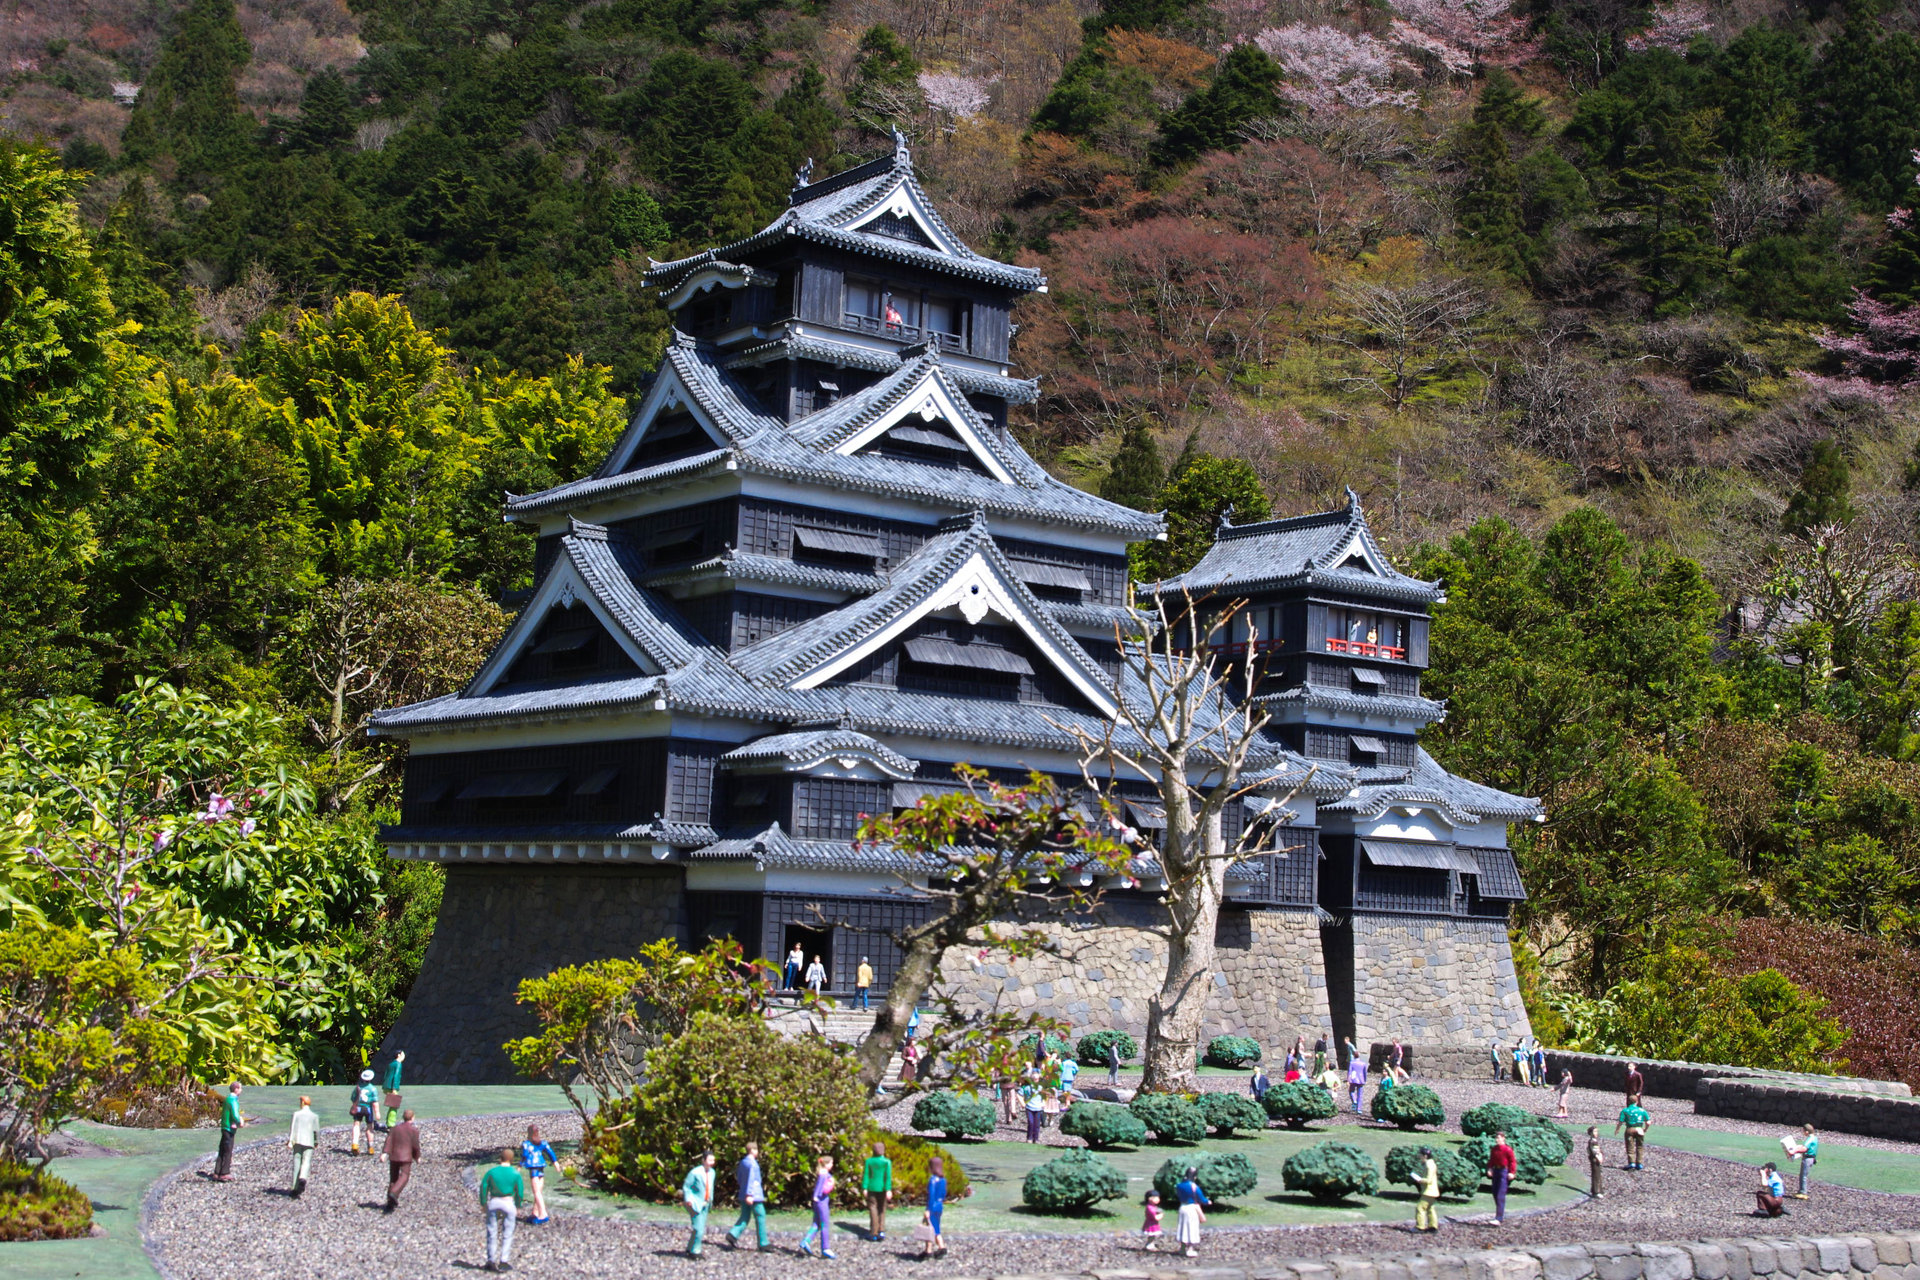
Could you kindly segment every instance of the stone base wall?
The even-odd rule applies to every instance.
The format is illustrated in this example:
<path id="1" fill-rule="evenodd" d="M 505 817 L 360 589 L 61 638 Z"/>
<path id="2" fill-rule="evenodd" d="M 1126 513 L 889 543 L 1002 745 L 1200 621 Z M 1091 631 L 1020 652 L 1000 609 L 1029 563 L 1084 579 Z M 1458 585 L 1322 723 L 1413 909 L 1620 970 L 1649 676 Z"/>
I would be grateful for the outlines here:
<path id="1" fill-rule="evenodd" d="M 1059 952 L 1014 962 L 999 954 L 982 963 L 975 954 L 950 954 L 942 970 L 943 981 L 961 995 L 963 1008 L 1041 1012 L 1071 1024 L 1075 1036 L 1111 1028 L 1144 1038 L 1150 998 L 1158 991 L 1165 972 L 1167 948 L 1162 910 L 1150 901 L 1108 902 L 1086 918 L 1054 920 L 1043 925 Z M 1226 1034 L 1252 1037 L 1278 1055 L 1299 1035 L 1311 1040 L 1331 1032 L 1316 916 L 1304 910 L 1223 911 L 1216 939 L 1216 964 L 1201 1039 Z"/>
<path id="2" fill-rule="evenodd" d="M 1794 1091 L 1843 1092 L 1900 1098 L 1913 1096 L 1911 1090 L 1904 1082 L 1871 1080 L 1854 1077 L 1809 1075 L 1712 1064 L 1625 1058 L 1618 1056 L 1549 1050 L 1547 1057 L 1549 1079 L 1556 1079 L 1563 1068 L 1571 1071 L 1578 1086 L 1624 1093 L 1628 1066 L 1637 1065 L 1642 1075 L 1645 1095 L 1681 1099 L 1698 1099 L 1702 1081 L 1720 1079 L 1754 1081 Z"/>
<path id="3" fill-rule="evenodd" d="M 1357 1045 L 1398 1038 L 1411 1045 L 1476 1045 L 1484 1057 L 1487 1045 L 1496 1038 L 1507 1042 L 1531 1034 L 1504 922 L 1355 913 L 1343 930 L 1327 930 L 1329 939 L 1350 931 L 1352 951 L 1352 1034 Z"/>
<path id="4" fill-rule="evenodd" d="M 538 1029 L 529 1011 L 514 1002 L 519 981 L 571 964 L 635 955 L 642 945 L 670 935 L 684 939 L 686 924 L 681 872 L 676 868 L 477 866 L 450 865 L 436 928 L 406 1007 L 382 1044 L 382 1058 L 396 1050 L 407 1051 L 407 1080 L 417 1083 L 514 1083 L 520 1081 L 500 1045 Z"/>
<path id="5" fill-rule="evenodd" d="M 1920 1099 L 1854 1091 L 1836 1091 L 1794 1087 L 1775 1080 L 1756 1079 L 1710 1078 L 1699 1080 L 1695 1097 L 1695 1113 L 1778 1125 L 1791 1131 L 1808 1122 L 1820 1130 L 1861 1134 L 1898 1141 L 1920 1142 Z"/>

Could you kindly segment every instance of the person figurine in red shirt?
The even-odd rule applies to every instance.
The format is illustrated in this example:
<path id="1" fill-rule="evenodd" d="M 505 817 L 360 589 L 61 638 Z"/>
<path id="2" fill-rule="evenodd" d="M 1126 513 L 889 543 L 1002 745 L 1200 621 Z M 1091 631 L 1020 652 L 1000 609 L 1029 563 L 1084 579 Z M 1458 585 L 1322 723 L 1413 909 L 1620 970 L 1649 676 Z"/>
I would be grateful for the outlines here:
<path id="1" fill-rule="evenodd" d="M 1636 1063 L 1629 1062 L 1625 1080 L 1625 1092 L 1629 1103 L 1644 1095 L 1644 1078 Z"/>
<path id="2" fill-rule="evenodd" d="M 1497 1132 L 1489 1158 L 1488 1173 L 1492 1181 L 1495 1204 L 1495 1225 L 1503 1225 L 1507 1192 L 1517 1167 L 1515 1154 L 1504 1132 Z"/>

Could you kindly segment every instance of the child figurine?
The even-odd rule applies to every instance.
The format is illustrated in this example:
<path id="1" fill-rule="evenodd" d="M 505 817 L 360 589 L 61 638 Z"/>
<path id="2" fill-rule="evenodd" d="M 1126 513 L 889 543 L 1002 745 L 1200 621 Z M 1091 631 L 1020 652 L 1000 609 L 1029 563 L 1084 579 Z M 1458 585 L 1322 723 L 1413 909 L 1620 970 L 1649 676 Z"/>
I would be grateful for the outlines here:
<path id="1" fill-rule="evenodd" d="M 1145 1194 L 1144 1203 L 1145 1215 L 1141 1230 L 1145 1243 L 1145 1251 L 1157 1251 L 1163 1233 L 1162 1220 L 1163 1214 L 1160 1194 L 1156 1191 L 1150 1191 Z"/>

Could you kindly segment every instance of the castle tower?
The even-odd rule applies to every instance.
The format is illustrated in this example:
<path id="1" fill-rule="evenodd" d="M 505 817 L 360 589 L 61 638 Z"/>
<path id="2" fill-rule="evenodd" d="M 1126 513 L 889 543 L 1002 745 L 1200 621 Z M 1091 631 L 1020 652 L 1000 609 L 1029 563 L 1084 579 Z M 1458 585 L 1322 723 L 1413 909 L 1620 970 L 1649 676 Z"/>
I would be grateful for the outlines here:
<path id="1" fill-rule="evenodd" d="M 1488 1041 L 1529 1035 L 1507 936 L 1509 909 L 1526 895 L 1507 843 L 1508 824 L 1540 817 L 1540 804 L 1447 773 L 1418 745 L 1418 731 L 1444 716 L 1444 706 L 1421 695 L 1421 675 L 1427 666 L 1430 607 L 1444 598 L 1440 586 L 1399 573 L 1380 550 L 1352 491 L 1343 509 L 1221 529 L 1215 544 L 1192 570 L 1144 589 L 1177 616 L 1191 599 L 1196 616 L 1217 618 L 1234 602 L 1246 604 L 1204 642 L 1233 661 L 1257 663 L 1253 699 L 1270 714 L 1269 734 L 1344 786 L 1315 809 L 1320 860 L 1316 892 L 1330 1014 L 1337 1033 L 1363 1046 L 1399 1037 L 1435 1057 L 1484 1056 Z"/>

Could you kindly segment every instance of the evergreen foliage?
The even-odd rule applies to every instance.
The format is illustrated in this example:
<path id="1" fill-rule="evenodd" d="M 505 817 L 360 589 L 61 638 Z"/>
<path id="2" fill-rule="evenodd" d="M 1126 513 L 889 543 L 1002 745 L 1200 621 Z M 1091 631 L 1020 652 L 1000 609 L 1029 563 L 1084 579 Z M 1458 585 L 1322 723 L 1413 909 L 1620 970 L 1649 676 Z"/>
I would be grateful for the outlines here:
<path id="1" fill-rule="evenodd" d="M 1061 1122 L 1061 1132 L 1066 1136 L 1082 1138 L 1090 1148 L 1104 1150 L 1119 1146 L 1139 1146 L 1146 1141 L 1147 1126 L 1126 1107 L 1115 1104 L 1085 1101 L 1077 1101 L 1071 1105 Z"/>
<path id="2" fill-rule="evenodd" d="M 1445 1109 L 1439 1095 L 1425 1085 L 1401 1084 L 1390 1090 L 1376 1091 L 1371 1103 L 1371 1114 L 1377 1121 L 1394 1124 L 1407 1132 L 1422 1126 L 1437 1127 L 1445 1122 Z"/>
<path id="3" fill-rule="evenodd" d="M 1076 1059 L 1082 1066 L 1101 1067 L 1107 1066 L 1107 1050 L 1109 1044 L 1118 1044 L 1120 1060 L 1129 1061 L 1138 1056 L 1140 1046 L 1128 1033 L 1112 1030 L 1096 1031 L 1081 1038 L 1075 1048 Z"/>
<path id="4" fill-rule="evenodd" d="M 1127 1178 L 1097 1153 L 1076 1147 L 1030 1170 L 1022 1182 L 1022 1201 L 1038 1209 L 1060 1213 L 1085 1212 L 1103 1201 L 1126 1198 Z"/>
<path id="5" fill-rule="evenodd" d="M 69 1183 L 41 1169 L 35 1170 L 22 1163 L 0 1160 L 0 1242 L 76 1239 L 89 1236 L 92 1228 L 93 1205 L 90 1197 Z"/>
<path id="6" fill-rule="evenodd" d="M 1471 1108 L 1460 1116 L 1460 1128 L 1462 1133 L 1469 1136 L 1484 1136 L 1499 1132 L 1513 1133 L 1522 1127 L 1536 1122 L 1538 1117 L 1523 1108 L 1506 1103 L 1490 1102 Z"/>
<path id="7" fill-rule="evenodd" d="M 1788 533 L 1803 537 L 1822 526 L 1849 523 L 1855 515 L 1850 501 L 1851 471 L 1842 447 L 1833 439 L 1814 441 L 1802 470 L 1798 487 L 1790 499 L 1782 519 L 1782 527 Z"/>
<path id="8" fill-rule="evenodd" d="M 1129 1111 L 1151 1131 L 1156 1142 L 1164 1144 L 1193 1143 L 1205 1139 L 1207 1124 L 1205 1115 L 1191 1099 L 1181 1095 L 1140 1093 L 1129 1103 Z"/>
<path id="9" fill-rule="evenodd" d="M 1175 1204 L 1178 1184 L 1185 1179 L 1188 1168 L 1196 1169 L 1195 1180 L 1211 1201 L 1229 1201 L 1246 1197 L 1258 1185 L 1258 1175 L 1248 1157 L 1239 1153 L 1219 1153 L 1199 1152 L 1191 1155 L 1170 1157 L 1156 1170 L 1152 1185 L 1166 1204 Z"/>
<path id="10" fill-rule="evenodd" d="M 1302 1129 L 1308 1121 L 1330 1119 L 1339 1112 L 1335 1101 L 1323 1086 L 1307 1079 L 1271 1087 L 1262 1097 L 1261 1103 L 1268 1116 L 1292 1129 Z"/>
<path id="11" fill-rule="evenodd" d="M 1251 1038 L 1229 1035 L 1215 1036 L 1208 1042 L 1204 1054 L 1204 1060 L 1207 1065 L 1236 1069 L 1247 1066 L 1260 1061 L 1262 1054 L 1261 1046 Z"/>
<path id="12" fill-rule="evenodd" d="M 1287 1158 L 1282 1167 L 1283 1184 L 1287 1190 L 1303 1192 L 1318 1201 L 1333 1203 L 1358 1195 L 1373 1195 L 1379 1190 L 1379 1170 L 1372 1158 L 1360 1148 L 1336 1141 L 1326 1141 L 1295 1153 Z"/>
<path id="13" fill-rule="evenodd" d="M 1424 1182 L 1424 1151 L 1431 1151 L 1436 1165 L 1441 1196 L 1449 1198 L 1467 1198 L 1477 1191 L 1484 1179 L 1484 1169 L 1471 1163 L 1452 1147 L 1443 1144 L 1429 1147 L 1410 1145 L 1397 1146 L 1389 1150 L 1384 1162 L 1384 1174 L 1386 1182 L 1406 1185 L 1418 1189 Z"/>
<path id="14" fill-rule="evenodd" d="M 1100 485 L 1099 497 L 1139 510 L 1152 510 L 1166 482 L 1165 469 L 1147 420 L 1135 417 L 1123 430 L 1120 447 Z"/>
<path id="15" fill-rule="evenodd" d="M 1525 1141 L 1516 1136 L 1522 1129 L 1507 1131 L 1510 1148 L 1514 1151 L 1516 1168 L 1513 1177 L 1514 1182 L 1538 1185 L 1545 1182 L 1549 1174 L 1549 1162 L 1546 1157 L 1551 1149 L 1547 1144 L 1537 1141 Z M 1460 1147 L 1459 1156 L 1471 1166 L 1482 1171 L 1487 1170 L 1494 1144 L 1492 1133 L 1472 1138 Z"/>
<path id="16" fill-rule="evenodd" d="M 1229 1136 L 1236 1130 L 1261 1130 L 1267 1127 L 1269 1117 L 1261 1103 L 1247 1094 L 1208 1092 L 1200 1095 L 1197 1103 L 1209 1127 L 1218 1135 Z"/>
<path id="17" fill-rule="evenodd" d="M 1198 90 L 1164 120 L 1154 154 L 1160 165 L 1175 165 L 1191 161 L 1204 152 L 1232 148 L 1239 144 L 1242 129 L 1252 121 L 1283 114 L 1286 110 L 1276 91 L 1283 77 L 1279 66 L 1255 44 L 1234 45 L 1206 89 Z"/>
<path id="18" fill-rule="evenodd" d="M 939 1091 L 923 1096 L 915 1105 L 911 1119 L 912 1128 L 940 1132 L 951 1142 L 968 1137 L 984 1137 L 993 1135 L 997 1121 L 996 1110 L 992 1099 L 947 1091 Z"/>

